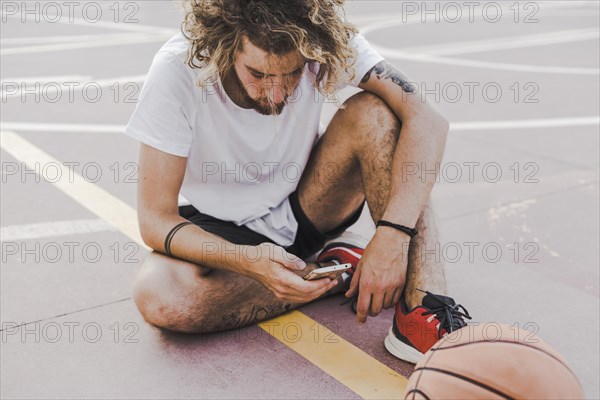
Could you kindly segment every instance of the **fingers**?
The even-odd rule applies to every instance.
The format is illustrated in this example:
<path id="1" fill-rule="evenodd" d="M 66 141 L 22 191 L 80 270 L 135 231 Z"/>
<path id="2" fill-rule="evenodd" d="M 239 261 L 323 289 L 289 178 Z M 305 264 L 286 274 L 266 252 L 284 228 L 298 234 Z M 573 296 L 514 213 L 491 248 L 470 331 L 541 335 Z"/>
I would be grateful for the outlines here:
<path id="1" fill-rule="evenodd" d="M 359 323 L 363 323 L 367 320 L 367 315 L 371 317 L 377 317 L 385 307 L 385 309 L 395 306 L 399 301 L 402 290 L 401 288 L 385 291 L 371 291 L 366 288 L 360 288 L 357 306 L 357 320 Z"/>
<path id="2" fill-rule="evenodd" d="M 351 283 L 349 288 L 347 292 L 345 293 L 345 297 L 349 298 L 356 295 L 358 291 L 360 280 L 360 276 L 361 272 L 359 266 L 360 268 L 360 262 L 355 272 L 352 277 Z"/>
<path id="3" fill-rule="evenodd" d="M 365 287 L 359 287 L 361 286 L 365 286 L 360 284 L 361 278 L 361 263 L 360 261 L 352 277 L 352 278 L 349 290 L 345 293 L 345 297 L 349 298 L 358 295 L 357 306 L 357 321 L 360 325 L 366 322 L 371 300 L 371 295 L 370 291 Z"/>
<path id="4" fill-rule="evenodd" d="M 289 293 L 285 291 L 277 297 L 281 300 L 297 303 L 306 303 L 314 300 L 320 297 L 330 290 L 334 288 L 336 285 L 331 283 L 313 292 L 307 293 L 303 293 L 300 295 Z"/>
<path id="5" fill-rule="evenodd" d="M 334 289 L 338 284 L 337 280 L 333 280 L 323 288 L 320 288 L 312 292 L 311 292 L 309 301 L 317 298 L 320 297 L 330 290 Z"/>
<path id="6" fill-rule="evenodd" d="M 403 286 L 399 286 L 401 287 L 390 288 L 386 290 L 379 293 L 373 293 L 372 298 L 371 305 L 369 311 L 369 316 L 373 317 L 378 315 L 383 309 L 388 309 L 394 307 L 400 300 L 403 290 Z"/>
<path id="7" fill-rule="evenodd" d="M 370 306 L 371 300 L 371 294 L 367 289 L 359 291 L 357 305 L 357 322 L 360 324 L 364 324 L 366 321 Z"/>
<path id="8" fill-rule="evenodd" d="M 373 293 L 371 296 L 371 301 L 369 309 L 369 316 L 374 317 L 375 317 L 380 314 L 383 307 L 384 298 L 386 294 L 385 292 L 381 292 L 380 291 Z"/>
<path id="9" fill-rule="evenodd" d="M 386 293 L 386 295 L 384 299 L 383 307 L 384 309 L 388 309 L 394 306 L 398 303 L 400 296 L 401 290 L 400 288 L 396 288 L 391 292 L 391 296 Z"/>
<path id="10" fill-rule="evenodd" d="M 285 285 L 291 290 L 296 292 L 309 294 L 323 289 L 333 285 L 337 284 L 337 280 L 333 280 L 329 278 L 317 279 L 318 280 L 307 281 L 299 277 L 295 277 L 298 279 L 291 279 L 285 282 Z"/>
<path id="11" fill-rule="evenodd" d="M 332 280 L 328 278 L 312 281 L 305 281 L 301 278 L 295 276 L 281 283 L 283 284 L 277 291 L 276 296 L 283 300 L 293 301 L 299 303 L 305 303 L 313 300 L 321 296 L 330 290 L 336 287 L 338 283 L 337 280 Z"/>
<path id="12" fill-rule="evenodd" d="M 264 243 L 260 246 L 264 246 L 269 252 L 269 258 L 274 261 L 280 264 L 289 269 L 298 270 L 304 270 L 306 267 L 306 263 L 301 259 L 295 255 L 287 252 L 284 248 L 270 243 Z"/>

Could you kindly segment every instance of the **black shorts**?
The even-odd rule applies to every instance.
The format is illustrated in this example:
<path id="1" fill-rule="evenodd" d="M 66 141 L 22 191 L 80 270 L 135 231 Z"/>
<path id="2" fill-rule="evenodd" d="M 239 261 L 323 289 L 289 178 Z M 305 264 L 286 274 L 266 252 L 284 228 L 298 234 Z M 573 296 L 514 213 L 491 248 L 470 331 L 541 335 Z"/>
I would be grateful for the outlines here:
<path id="1" fill-rule="evenodd" d="M 358 220 L 364 207 L 364 201 L 352 216 L 335 229 L 325 234 L 319 232 L 305 214 L 300 205 L 298 198 L 297 192 L 293 192 L 289 197 L 291 208 L 298 224 L 298 228 L 295 239 L 292 245 L 285 247 L 286 251 L 304 259 L 312 255 L 322 248 L 328 239 L 338 235 L 344 231 Z M 221 237 L 231 243 L 243 245 L 251 245 L 255 246 L 265 242 L 275 243 L 273 240 L 244 226 L 239 226 L 232 222 L 228 221 L 224 221 L 208 215 L 200 213 L 194 206 L 191 205 L 179 206 L 179 215 L 190 221 L 204 230 Z"/>

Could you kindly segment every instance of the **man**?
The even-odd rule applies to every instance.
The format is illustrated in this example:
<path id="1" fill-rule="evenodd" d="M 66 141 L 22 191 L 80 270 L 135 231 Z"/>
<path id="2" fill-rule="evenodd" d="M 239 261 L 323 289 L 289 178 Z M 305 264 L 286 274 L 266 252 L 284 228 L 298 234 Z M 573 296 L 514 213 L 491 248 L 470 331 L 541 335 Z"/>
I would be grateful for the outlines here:
<path id="1" fill-rule="evenodd" d="M 291 1 L 259 0 L 212 0 L 186 3 L 184 29 L 157 52 L 126 133 L 142 142 L 139 158 L 138 216 L 143 241 L 155 251 L 145 260 L 134 287 L 135 302 L 146 321 L 161 328 L 190 333 L 211 332 L 246 326 L 272 317 L 316 299 L 345 291 L 348 298 L 358 295 L 355 306 L 358 323 L 396 305 L 395 320 L 385 343 L 391 354 L 415 363 L 442 335 L 465 325 L 462 315 L 450 297 L 421 293 L 419 289 L 445 294 L 443 266 L 419 256 L 428 243 L 430 250 L 437 239 L 428 200 L 436 176 L 405 174 L 405 165 L 431 169 L 441 161 L 449 123 L 428 103 L 419 98 L 407 77 L 376 53 L 354 27 L 340 18 L 340 0 Z M 347 84 L 364 90 L 345 101 L 325 130 L 319 124 L 322 106 Z M 360 217 L 365 201 L 378 228 L 368 244 L 357 235 L 342 233 Z M 351 262 L 353 271 L 336 280 L 305 281 L 301 278 L 316 267 Z M 317 252 L 317 263 L 302 261 Z"/>

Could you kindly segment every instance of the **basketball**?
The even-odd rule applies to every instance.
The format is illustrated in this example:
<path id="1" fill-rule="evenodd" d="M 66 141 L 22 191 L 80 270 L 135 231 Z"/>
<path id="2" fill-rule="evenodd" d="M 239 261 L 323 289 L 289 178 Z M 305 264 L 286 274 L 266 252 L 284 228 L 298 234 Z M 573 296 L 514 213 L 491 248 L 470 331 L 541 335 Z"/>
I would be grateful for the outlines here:
<path id="1" fill-rule="evenodd" d="M 583 399 L 584 395 L 582 387 L 574 373 L 559 353 L 532 332 L 512 326 L 494 323 L 471 325 L 447 335 L 428 351 L 416 366 L 408 382 L 404 399 L 423 399 Z"/>

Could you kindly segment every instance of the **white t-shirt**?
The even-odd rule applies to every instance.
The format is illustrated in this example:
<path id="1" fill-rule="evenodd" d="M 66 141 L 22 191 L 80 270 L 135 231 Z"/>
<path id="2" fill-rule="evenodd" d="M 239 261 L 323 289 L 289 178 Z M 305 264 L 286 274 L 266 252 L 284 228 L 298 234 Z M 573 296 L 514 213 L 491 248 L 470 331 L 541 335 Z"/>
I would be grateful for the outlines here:
<path id="1" fill-rule="evenodd" d="M 318 64 L 307 63 L 298 86 L 279 116 L 263 115 L 254 110 L 239 107 L 227 96 L 219 80 L 203 89 L 196 85 L 198 71 L 185 64 L 189 42 L 180 32 L 169 40 L 155 55 L 135 109 L 125 131 L 127 135 L 166 153 L 188 158 L 185 174 L 180 192 L 179 205 L 191 204 L 202 213 L 247 227 L 270 238 L 284 247 L 293 244 L 298 225 L 287 198 L 296 188 L 313 146 L 324 129 L 320 121 L 321 111 L 326 98 L 318 92 L 314 85 Z M 349 82 L 340 82 L 340 88 L 346 85 L 358 86 L 360 80 L 368 70 L 383 59 L 361 35 L 355 35 L 351 42 L 358 52 L 355 78 Z"/>

